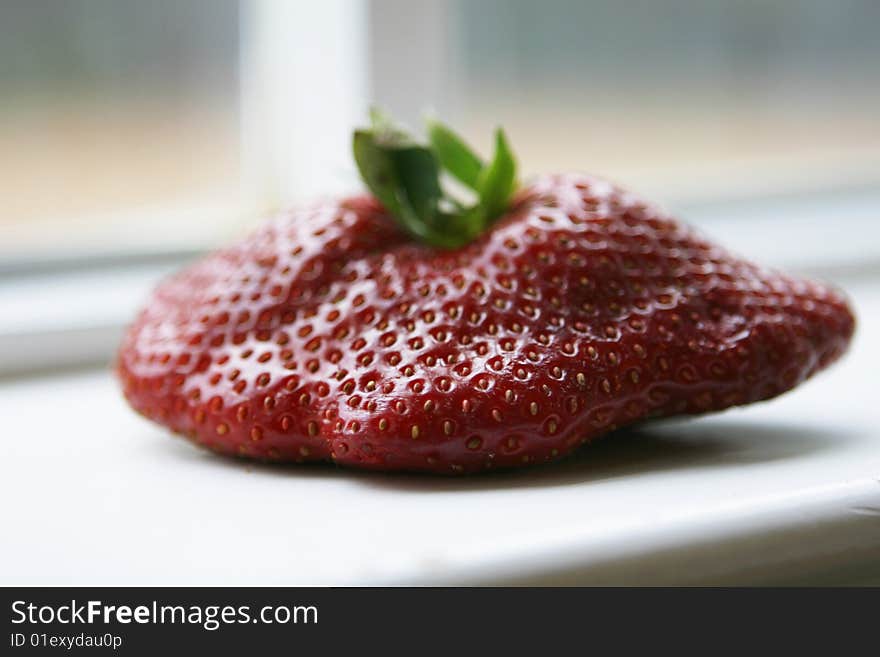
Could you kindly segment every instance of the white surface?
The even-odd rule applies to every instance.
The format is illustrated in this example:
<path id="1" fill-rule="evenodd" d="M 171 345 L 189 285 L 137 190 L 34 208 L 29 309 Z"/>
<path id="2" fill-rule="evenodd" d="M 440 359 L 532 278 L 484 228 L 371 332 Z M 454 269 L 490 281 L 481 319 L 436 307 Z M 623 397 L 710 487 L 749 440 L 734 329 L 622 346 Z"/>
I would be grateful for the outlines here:
<path id="1" fill-rule="evenodd" d="M 562 583 L 725 583 L 810 581 L 855 569 L 875 578 L 880 567 L 880 430 L 876 422 L 880 285 L 850 286 L 861 322 L 854 347 L 844 362 L 796 391 L 770 403 L 686 422 L 673 422 L 614 437 L 563 462 L 541 468 L 467 479 L 443 479 L 358 473 L 326 467 L 270 467 L 214 457 L 136 417 L 122 402 L 114 382 L 107 373 L 80 373 L 0 383 L 0 415 L 4 423 L 4 455 L 0 462 L 1 584 L 308 584 L 539 582 Z"/>
<path id="2" fill-rule="evenodd" d="M 42 369 L 108 362 L 113 348 L 120 341 L 124 325 L 134 317 L 159 279 L 173 270 L 167 265 L 147 265 L 107 270 L 66 272 L 63 276 L 56 272 L 0 279 L 0 305 L 5 311 L 0 320 L 0 375 Z"/>

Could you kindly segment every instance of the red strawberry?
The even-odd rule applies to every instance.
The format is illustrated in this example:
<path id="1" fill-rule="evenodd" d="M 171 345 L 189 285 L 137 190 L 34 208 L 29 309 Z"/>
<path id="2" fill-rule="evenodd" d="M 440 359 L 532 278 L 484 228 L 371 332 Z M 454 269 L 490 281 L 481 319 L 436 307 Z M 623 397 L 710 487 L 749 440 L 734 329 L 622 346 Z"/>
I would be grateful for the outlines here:
<path id="1" fill-rule="evenodd" d="M 430 150 L 382 124 L 374 132 L 358 132 L 355 153 L 367 182 L 385 206 L 367 196 L 292 211 L 269 222 L 243 242 L 204 259 L 163 283 L 125 337 L 117 365 L 127 399 L 142 414 L 219 452 L 283 461 L 333 461 L 358 467 L 457 473 L 548 461 L 614 428 L 650 417 L 717 410 L 779 396 L 843 354 L 855 325 L 844 297 L 829 288 L 759 268 L 712 245 L 653 206 L 597 178 L 580 175 L 545 176 L 520 190 L 505 211 L 513 184 L 513 165 L 501 132 L 494 162 L 485 166 L 443 127 L 433 126 Z M 447 212 L 436 179 L 438 161 L 476 191 L 476 206 Z"/>

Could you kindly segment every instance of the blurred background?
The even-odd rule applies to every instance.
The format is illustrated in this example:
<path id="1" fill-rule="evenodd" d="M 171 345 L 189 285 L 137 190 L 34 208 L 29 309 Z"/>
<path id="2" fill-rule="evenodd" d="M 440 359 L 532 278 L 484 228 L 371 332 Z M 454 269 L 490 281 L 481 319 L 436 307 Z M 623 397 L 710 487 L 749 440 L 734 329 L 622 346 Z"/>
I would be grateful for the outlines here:
<path id="1" fill-rule="evenodd" d="M 269 210 L 297 200 L 359 188 L 349 153 L 349 134 L 375 101 L 415 128 L 426 110 L 438 113 L 485 151 L 493 125 L 507 127 L 525 173 L 574 169 L 606 175 L 664 203 L 749 256 L 831 277 L 872 266 L 880 252 L 880 47 L 880 4 L 872 0 L 662 0 L 647 1 L 527 0 L 327 0 L 322 3 L 220 0 L 5 0 L 0 6 L 0 313 L 0 372 L 38 364 L 107 359 L 121 327 L 158 276 L 246 229 Z"/>

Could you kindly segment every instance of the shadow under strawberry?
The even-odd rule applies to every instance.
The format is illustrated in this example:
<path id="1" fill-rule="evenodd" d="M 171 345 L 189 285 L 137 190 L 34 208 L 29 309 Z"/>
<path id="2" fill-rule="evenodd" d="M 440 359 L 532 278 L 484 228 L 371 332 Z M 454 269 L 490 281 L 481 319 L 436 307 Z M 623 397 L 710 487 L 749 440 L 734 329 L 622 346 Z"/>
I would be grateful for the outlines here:
<path id="1" fill-rule="evenodd" d="M 840 429 L 831 430 L 806 424 L 768 423 L 720 418 L 662 421 L 621 429 L 576 450 L 567 457 L 546 465 L 486 472 L 469 477 L 426 477 L 420 474 L 363 472 L 354 473 L 326 463 L 313 463 L 306 466 L 267 462 L 263 463 L 246 462 L 210 452 L 199 452 L 180 447 L 180 458 L 234 469 L 244 473 L 256 472 L 264 476 L 329 479 L 344 477 L 365 486 L 416 493 L 427 493 L 569 486 L 581 485 L 668 471 L 731 467 L 804 458 L 819 452 L 846 448 L 847 442 L 858 437 Z"/>

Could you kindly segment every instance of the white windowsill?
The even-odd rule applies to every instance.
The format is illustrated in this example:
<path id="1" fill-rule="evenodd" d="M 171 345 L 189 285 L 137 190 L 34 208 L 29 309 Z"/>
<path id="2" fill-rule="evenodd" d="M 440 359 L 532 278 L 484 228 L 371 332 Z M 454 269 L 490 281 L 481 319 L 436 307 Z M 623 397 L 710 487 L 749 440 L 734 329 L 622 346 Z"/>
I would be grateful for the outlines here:
<path id="1" fill-rule="evenodd" d="M 880 358 L 880 289 L 868 281 L 849 286 L 861 323 L 851 353 L 831 370 L 777 400 L 703 418 L 646 425 L 636 435 L 616 435 L 556 465 L 489 476 L 454 479 L 344 472 L 331 467 L 272 467 L 213 456 L 141 419 L 127 407 L 110 372 L 97 371 L 0 381 L 0 410 L 9 439 L 0 466 L 0 496 L 15 501 L 0 512 L 2 526 L 16 528 L 5 536 L 1 585 L 298 585 L 539 583 L 544 584 L 880 584 L 880 434 L 875 423 L 875 366 Z"/>
<path id="2" fill-rule="evenodd" d="M 159 278 L 179 265 L 174 262 L 90 268 L 7 277 L 0 284 L 0 367 L 6 374 L 44 368 L 51 376 L 0 379 L 0 411 L 12 440 L 0 465 L 0 495 L 20 501 L 3 509 L 0 522 L 17 530 L 7 537 L 6 562 L 16 566 L 0 573 L 0 584 L 437 584 L 514 583 L 571 584 L 880 583 L 876 554 L 880 551 L 880 438 L 873 415 L 874 370 L 880 356 L 874 336 L 880 333 L 880 243 L 876 229 L 880 198 L 867 194 L 858 197 L 690 206 L 684 214 L 722 242 L 756 260 L 834 279 L 853 296 L 860 326 L 851 352 L 841 364 L 779 400 L 692 421 L 652 425 L 633 437 L 619 436 L 558 465 L 483 478 L 444 480 L 339 472 L 332 468 L 275 468 L 212 457 L 139 418 L 125 404 L 109 370 L 61 372 L 58 367 L 110 361 L 122 331 Z M 241 559 L 258 549 L 260 559 Z"/>

